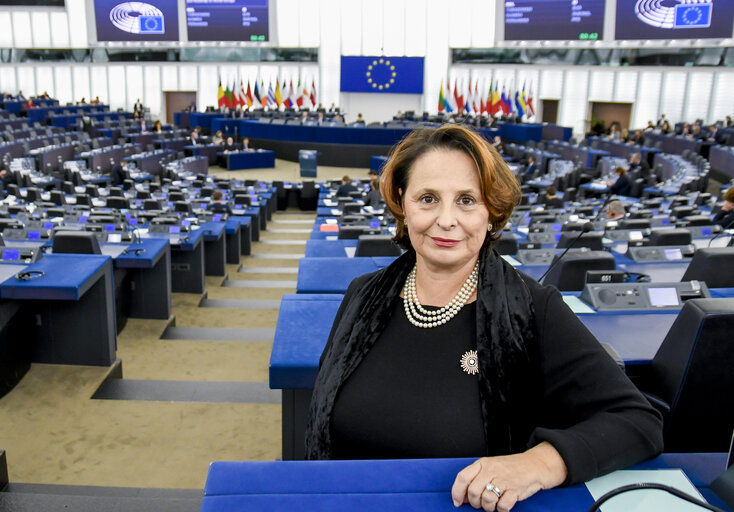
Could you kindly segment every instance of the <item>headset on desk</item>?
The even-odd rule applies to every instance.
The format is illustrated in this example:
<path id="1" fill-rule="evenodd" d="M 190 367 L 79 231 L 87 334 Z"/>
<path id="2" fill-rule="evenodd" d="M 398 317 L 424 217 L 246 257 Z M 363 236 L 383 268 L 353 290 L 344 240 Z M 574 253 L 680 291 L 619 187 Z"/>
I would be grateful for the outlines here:
<path id="1" fill-rule="evenodd" d="M 26 270 L 16 274 L 16 279 L 23 281 L 28 281 L 32 279 L 43 277 L 46 274 L 42 271 L 38 270 Z"/>

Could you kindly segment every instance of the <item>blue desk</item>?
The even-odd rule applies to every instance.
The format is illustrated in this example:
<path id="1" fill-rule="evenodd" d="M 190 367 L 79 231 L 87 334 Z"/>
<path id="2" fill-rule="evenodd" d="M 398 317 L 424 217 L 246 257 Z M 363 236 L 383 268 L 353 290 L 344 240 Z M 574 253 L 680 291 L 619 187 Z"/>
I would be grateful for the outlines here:
<path id="1" fill-rule="evenodd" d="M 302 258 L 299 262 L 297 293 L 344 293 L 351 282 L 355 277 L 375 271 L 385 267 L 394 261 L 395 257 L 378 257 L 350 258 L 341 257 L 337 258 Z"/>
<path id="2" fill-rule="evenodd" d="M 241 151 L 225 154 L 219 153 L 226 157 L 226 168 L 229 170 L 256 169 L 261 168 L 275 168 L 275 151 L 265 150 L 258 150 L 256 151 Z"/>
<path id="3" fill-rule="evenodd" d="M 306 512 L 346 510 L 354 512 L 395 511 L 416 511 L 425 512 L 454 510 L 450 491 L 458 472 L 477 459 L 459 459 L 376 460 L 342 461 L 215 462 L 210 466 L 204 493 L 201 512 L 220 512 L 236 510 L 279 512 L 291 512 L 295 510 Z M 720 507 L 725 505 L 707 488 L 726 467 L 726 454 L 667 454 L 634 466 L 629 469 L 682 469 L 709 502 Z M 512 512 L 564 512 L 588 510 L 594 501 L 584 484 L 542 491 L 515 506 Z M 469 505 L 465 505 L 459 510 L 468 511 L 475 510 Z"/>
<path id="4" fill-rule="evenodd" d="M 114 362 L 116 355 L 116 337 L 112 259 L 105 255 L 51 254 L 28 266 L 26 271 L 43 271 L 43 276 L 23 281 L 12 277 L 0 284 L 0 297 L 5 300 L 30 301 L 25 309 L 26 315 L 24 338 L 33 345 L 33 361 L 40 363 L 109 366 Z M 80 332 L 79 325 L 84 325 L 84 329 Z"/>
<path id="5" fill-rule="evenodd" d="M 145 238 L 161 239 L 172 241 L 176 239 L 177 243 L 171 243 L 171 274 L 172 284 L 171 288 L 173 292 L 190 293 L 203 293 L 205 289 L 204 255 L 203 244 L 203 229 L 199 229 L 177 235 L 173 235 L 166 233 L 153 233 L 149 232 L 144 235 Z"/>
<path id="6" fill-rule="evenodd" d="M 200 224 L 200 230 L 203 231 L 205 266 L 205 275 L 218 276 L 222 276 L 226 275 L 226 236 L 225 238 L 226 224 L 223 222 L 208 222 Z"/>
<path id="7" fill-rule="evenodd" d="M 252 218 L 248 216 L 230 216 L 227 221 L 227 225 L 230 226 L 238 225 L 240 230 L 239 241 L 238 245 L 233 238 L 231 245 L 228 237 L 228 254 L 230 250 L 229 247 L 232 246 L 232 250 L 238 246 L 240 249 L 236 259 L 239 261 L 239 255 L 250 255 L 252 246 L 253 235 L 252 234 L 253 225 Z"/>
<path id="8" fill-rule="evenodd" d="M 124 252 L 114 259 L 115 267 L 127 269 L 132 284 L 129 305 L 129 314 L 130 318 L 169 319 L 171 312 L 171 294 L 172 290 L 171 275 L 171 252 L 168 240 L 157 238 L 142 238 L 139 243 L 129 244 Z"/>
<path id="9" fill-rule="evenodd" d="M 356 249 L 358 240 L 351 239 L 333 240 L 316 240 L 312 239 L 306 241 L 305 258 L 322 257 L 352 257 Z"/>
<path id="10" fill-rule="evenodd" d="M 387 162 L 389 158 L 386 156 L 370 156 L 370 169 L 377 172 L 379 176 L 382 171 L 382 169 Z"/>

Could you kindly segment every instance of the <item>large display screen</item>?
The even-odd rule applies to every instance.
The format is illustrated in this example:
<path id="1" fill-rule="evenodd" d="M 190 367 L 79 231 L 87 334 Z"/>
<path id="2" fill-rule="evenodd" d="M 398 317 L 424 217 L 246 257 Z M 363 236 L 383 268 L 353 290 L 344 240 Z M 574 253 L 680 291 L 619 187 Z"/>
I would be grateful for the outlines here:
<path id="1" fill-rule="evenodd" d="M 734 1 L 730 0 L 617 0 L 615 38 L 619 40 L 634 39 L 688 39 L 711 38 L 727 38 L 732 37 L 734 13 Z"/>
<path id="2" fill-rule="evenodd" d="M 111 0 L 94 0 L 97 41 L 179 41 L 178 21 L 177 0 L 147 0 L 146 2 Z"/>
<path id="3" fill-rule="evenodd" d="M 22 6 L 45 7 L 64 7 L 65 5 L 64 0 L 0 0 L 0 6 Z"/>
<path id="4" fill-rule="evenodd" d="M 269 19 L 268 0 L 186 0 L 186 11 L 188 34 L 188 41 L 245 41 L 256 42 L 269 41 Z"/>
<path id="5" fill-rule="evenodd" d="M 603 35 L 605 0 L 506 0 L 505 5 L 505 40 L 601 40 Z"/>
<path id="6" fill-rule="evenodd" d="M 391 57 L 385 56 L 363 57 L 341 56 L 340 92 L 349 92 L 388 93 L 423 94 L 424 57 Z"/>

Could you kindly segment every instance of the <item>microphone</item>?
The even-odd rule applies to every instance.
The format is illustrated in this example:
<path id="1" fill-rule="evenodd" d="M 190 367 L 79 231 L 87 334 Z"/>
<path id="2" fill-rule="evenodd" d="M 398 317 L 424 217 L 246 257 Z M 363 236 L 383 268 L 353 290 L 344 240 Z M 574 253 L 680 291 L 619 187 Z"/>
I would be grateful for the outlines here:
<path id="1" fill-rule="evenodd" d="M 732 224 L 734 224 L 734 220 L 732 223 L 728 224 L 722 230 L 709 240 L 709 244 L 706 246 L 710 248 L 713 241 L 720 236 L 724 234 L 734 235 L 734 229 L 730 229 L 732 228 Z"/>
<path id="2" fill-rule="evenodd" d="M 596 216 L 593 220 L 595 221 L 600 220 L 600 217 L 605 208 L 614 196 L 615 195 L 610 192 L 606 194 L 606 197 L 602 205 L 599 209 Z"/>
<path id="3" fill-rule="evenodd" d="M 593 230 L 593 224 L 590 222 L 586 222 L 583 226 L 581 231 L 577 237 L 566 247 L 563 253 L 556 259 L 552 263 L 543 275 L 537 280 L 540 284 L 546 276 L 565 256 L 568 252 L 580 239 L 584 234 L 589 232 Z"/>

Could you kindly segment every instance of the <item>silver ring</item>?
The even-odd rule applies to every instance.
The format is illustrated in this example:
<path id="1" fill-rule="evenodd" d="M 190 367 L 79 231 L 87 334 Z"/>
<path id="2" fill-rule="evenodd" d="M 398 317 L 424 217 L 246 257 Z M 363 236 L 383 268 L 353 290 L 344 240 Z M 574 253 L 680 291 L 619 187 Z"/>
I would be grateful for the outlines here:
<path id="1" fill-rule="evenodd" d="M 496 495 L 498 499 L 502 496 L 502 491 L 491 483 L 490 483 L 486 485 L 486 490 L 492 492 Z"/>

